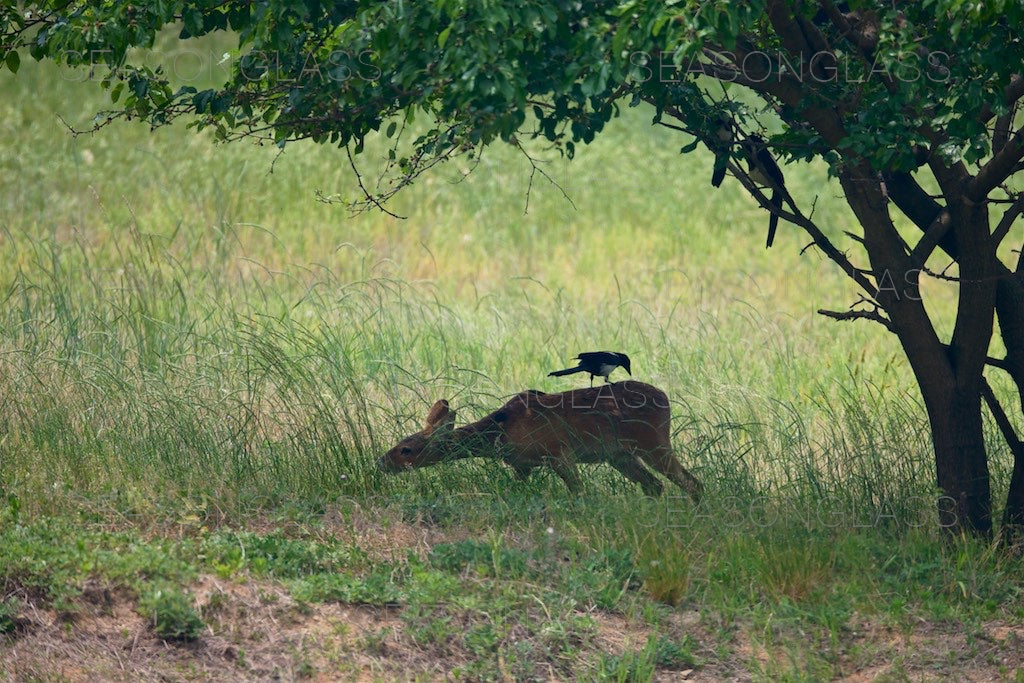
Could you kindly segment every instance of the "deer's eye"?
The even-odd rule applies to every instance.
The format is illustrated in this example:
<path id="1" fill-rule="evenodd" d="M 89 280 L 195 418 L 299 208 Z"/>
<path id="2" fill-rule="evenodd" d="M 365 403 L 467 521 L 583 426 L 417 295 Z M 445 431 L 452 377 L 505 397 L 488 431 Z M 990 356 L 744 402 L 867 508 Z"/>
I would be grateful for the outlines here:
<path id="1" fill-rule="evenodd" d="M 405 455 L 411 453 L 411 448 L 407 447 L 403 447 L 400 454 Z"/>

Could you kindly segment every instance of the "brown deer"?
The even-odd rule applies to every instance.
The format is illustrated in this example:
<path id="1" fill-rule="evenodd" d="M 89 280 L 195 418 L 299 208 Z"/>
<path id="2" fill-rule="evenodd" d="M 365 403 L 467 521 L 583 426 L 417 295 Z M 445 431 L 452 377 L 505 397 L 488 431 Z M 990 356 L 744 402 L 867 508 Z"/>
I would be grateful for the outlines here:
<path id="1" fill-rule="evenodd" d="M 658 496 L 664 487 L 645 465 L 663 474 L 698 502 L 703 486 L 673 455 L 670 439 L 670 408 L 666 394 L 655 386 L 628 380 L 622 382 L 552 394 L 530 389 L 518 394 L 498 410 L 471 424 L 454 429 L 455 415 L 447 400 L 438 400 L 428 413 L 424 429 L 404 439 L 380 459 L 380 468 L 391 473 L 435 464 L 442 461 L 477 456 L 498 457 L 512 467 L 520 478 L 526 478 L 535 466 L 549 465 L 572 492 L 579 492 L 581 483 L 577 463 L 607 462 L 629 479 L 639 484 L 647 495 Z"/>

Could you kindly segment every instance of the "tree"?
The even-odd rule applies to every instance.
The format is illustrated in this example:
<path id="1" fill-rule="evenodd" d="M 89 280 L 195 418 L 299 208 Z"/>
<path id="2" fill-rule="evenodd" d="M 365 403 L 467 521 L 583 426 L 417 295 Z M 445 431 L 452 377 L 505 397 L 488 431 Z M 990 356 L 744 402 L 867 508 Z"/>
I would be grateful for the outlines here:
<path id="1" fill-rule="evenodd" d="M 340 146 L 353 166 L 368 137 L 379 134 L 391 140 L 384 183 L 368 188 L 360 177 L 361 205 L 386 210 L 386 200 L 436 164 L 460 155 L 475 156 L 496 140 L 525 150 L 522 140 L 541 137 L 571 159 L 578 143 L 590 143 L 622 106 L 652 105 L 653 123 L 679 130 L 685 153 L 705 146 L 716 155 L 716 182 L 726 167 L 767 212 L 796 226 L 861 289 L 861 299 L 845 311 L 821 311 L 838 320 L 866 319 L 883 324 L 900 342 L 920 387 L 933 438 L 941 524 L 949 529 L 988 536 L 992 529 L 992 504 L 982 410 L 987 403 L 1015 459 L 1002 525 L 1008 540 L 1024 530 L 1024 448 L 1009 416 L 986 383 L 985 372 L 1006 372 L 1024 401 L 1024 275 L 1020 258 L 1013 264 L 1010 233 L 1024 206 L 1018 178 L 1024 167 L 1024 130 L 1021 123 L 1024 6 L 1012 0 L 970 3 L 960 0 L 892 1 L 773 0 L 737 3 L 720 0 L 475 0 L 321 2 L 317 0 L 194 0 L 19 3 L 0 1 L 0 39 L 6 68 L 17 72 L 23 47 L 32 57 L 97 68 L 116 108 L 97 119 L 97 128 L 116 118 L 138 119 L 157 127 L 184 116 L 226 141 L 249 137 L 284 144 L 303 138 Z M 230 29 L 238 39 L 239 58 L 226 85 L 212 90 L 173 89 L 162 69 L 141 64 L 128 49 L 152 46 L 156 33 L 174 23 L 184 38 Z M 861 225 L 848 252 L 815 223 L 810 206 L 800 206 L 786 193 L 774 159 L 795 162 L 823 159 Z M 953 332 L 941 336 L 924 305 L 919 284 L 926 277 L 946 279 L 959 293 Z M 1007 351 L 1001 359 L 989 355 L 998 336 Z"/>

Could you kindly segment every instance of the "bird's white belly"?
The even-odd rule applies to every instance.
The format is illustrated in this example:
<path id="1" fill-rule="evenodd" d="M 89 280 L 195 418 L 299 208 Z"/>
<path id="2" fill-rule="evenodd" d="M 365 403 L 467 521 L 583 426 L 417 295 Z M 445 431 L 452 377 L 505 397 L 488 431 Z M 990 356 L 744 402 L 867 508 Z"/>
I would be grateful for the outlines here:
<path id="1" fill-rule="evenodd" d="M 749 173 L 750 178 L 760 185 L 770 187 L 774 187 L 774 183 L 769 179 L 767 175 L 756 166 L 752 166 Z"/>
<path id="2" fill-rule="evenodd" d="M 603 376 L 608 377 L 611 373 L 617 366 L 608 364 L 602 364 L 599 369 L 599 373 L 598 374 Z"/>

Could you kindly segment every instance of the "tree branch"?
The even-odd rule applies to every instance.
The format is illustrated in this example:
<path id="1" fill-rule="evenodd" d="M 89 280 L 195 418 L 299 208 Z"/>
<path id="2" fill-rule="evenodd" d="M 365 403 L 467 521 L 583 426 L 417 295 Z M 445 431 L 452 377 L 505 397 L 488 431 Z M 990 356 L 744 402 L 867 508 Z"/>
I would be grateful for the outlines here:
<path id="1" fill-rule="evenodd" d="M 1009 111 L 1005 114 L 996 118 L 992 136 L 992 153 L 995 154 L 1001 151 L 1005 146 L 1009 139 L 1010 131 L 1016 111 L 1016 104 L 1010 106 Z"/>
<path id="2" fill-rule="evenodd" d="M 1014 456 L 1015 462 L 1024 461 L 1024 444 L 1018 436 L 1004 409 L 991 388 L 984 375 L 981 380 L 982 395 L 1004 439 Z"/>
<path id="3" fill-rule="evenodd" d="M 879 312 L 877 302 L 863 299 L 852 306 L 862 303 L 868 303 L 876 307 L 872 310 L 856 309 L 852 308 L 847 311 L 834 311 L 826 309 L 818 309 L 817 313 L 826 317 L 839 321 L 869 320 L 880 324 L 890 332 L 896 334 L 895 329 L 891 321 Z M 1006 360 L 987 356 L 984 364 L 1009 372 L 1009 364 Z M 949 351 L 949 345 L 942 344 L 943 348 Z"/>
<path id="4" fill-rule="evenodd" d="M 906 216 L 923 231 L 927 231 L 943 209 L 942 205 L 933 199 L 916 181 L 910 173 L 904 172 L 897 172 L 883 176 L 889 196 L 901 211 Z M 940 239 L 939 245 L 948 253 L 953 247 L 951 238 Z M 948 250 L 945 243 L 950 243 Z"/>
<path id="5" fill-rule="evenodd" d="M 1013 172 L 1016 165 L 1024 156 L 1024 129 L 1018 129 L 1000 150 L 994 154 L 990 160 L 980 168 L 978 172 L 968 185 L 966 195 L 972 202 L 979 203 L 985 199 L 990 191 L 1006 180 Z"/>
<path id="6" fill-rule="evenodd" d="M 835 263 L 858 285 L 867 293 L 872 295 L 878 288 L 866 277 L 863 270 L 854 266 L 847 256 L 836 247 L 812 220 L 800 213 L 792 213 L 772 204 L 768 197 L 760 190 L 756 184 L 741 167 L 730 161 L 729 168 L 748 192 L 761 206 L 781 219 L 798 226 L 810 235 L 815 245 L 819 247 L 826 256 Z"/>
<path id="7" fill-rule="evenodd" d="M 1011 206 L 1005 211 L 993 233 L 993 242 L 994 246 L 998 246 L 1006 236 L 1015 220 L 1024 210 L 1024 193 L 1020 193 Z"/>
<path id="8" fill-rule="evenodd" d="M 736 83 L 753 89 L 758 85 L 757 81 L 748 77 L 744 70 L 719 58 L 717 52 L 710 48 L 704 48 L 701 53 L 711 61 L 703 61 L 699 63 L 700 67 L 699 73 L 713 78 L 719 81 L 729 83 Z"/>
<path id="9" fill-rule="evenodd" d="M 868 302 L 875 306 L 872 310 L 857 309 L 851 308 L 847 311 L 843 312 L 824 309 L 818 309 L 817 313 L 829 318 L 839 321 L 848 321 L 864 319 L 879 323 L 890 332 L 895 334 L 896 330 L 891 320 L 884 316 L 880 313 L 878 304 L 874 302 Z M 853 305 L 855 306 L 868 300 L 863 300 Z"/>
<path id="10" fill-rule="evenodd" d="M 952 227 L 952 222 L 949 212 L 943 209 L 935 217 L 931 225 L 925 230 L 923 235 L 910 254 L 911 268 L 923 267 L 934 250 L 949 232 Z"/>
<path id="11" fill-rule="evenodd" d="M 1006 106 L 1012 109 L 1015 104 L 1024 96 L 1024 78 L 1019 73 L 1011 77 L 1010 82 L 1004 89 L 1004 102 Z M 995 115 L 990 105 L 987 105 L 982 108 L 980 115 L 980 119 L 982 123 L 986 123 Z"/>

